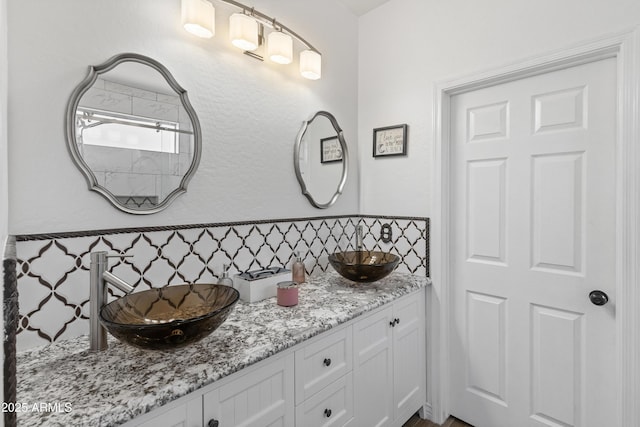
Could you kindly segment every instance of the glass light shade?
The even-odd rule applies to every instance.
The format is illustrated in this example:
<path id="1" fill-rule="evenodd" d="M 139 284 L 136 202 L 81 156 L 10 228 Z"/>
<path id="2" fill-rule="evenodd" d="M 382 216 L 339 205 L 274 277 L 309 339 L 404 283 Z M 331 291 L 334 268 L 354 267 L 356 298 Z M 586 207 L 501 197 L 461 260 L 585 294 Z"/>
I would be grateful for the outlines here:
<path id="1" fill-rule="evenodd" d="M 237 47 L 246 51 L 252 51 L 258 48 L 258 24 L 256 20 L 249 16 L 242 13 L 235 13 L 230 16 L 230 24 L 229 33 L 232 44 Z"/>
<path id="2" fill-rule="evenodd" d="M 204 0 L 182 0 L 182 24 L 186 31 L 199 37 L 204 38 L 210 38 L 214 36 L 215 32 L 215 10 L 211 2 Z"/>
<path id="3" fill-rule="evenodd" d="M 289 35 L 279 31 L 274 31 L 269 34 L 267 43 L 268 55 L 272 61 L 281 64 L 288 64 L 292 62 L 293 48 L 293 39 Z"/>
<path id="4" fill-rule="evenodd" d="M 310 50 L 305 50 L 300 53 L 300 71 L 302 76 L 308 79 L 316 80 L 321 78 L 321 55 L 317 52 Z"/>

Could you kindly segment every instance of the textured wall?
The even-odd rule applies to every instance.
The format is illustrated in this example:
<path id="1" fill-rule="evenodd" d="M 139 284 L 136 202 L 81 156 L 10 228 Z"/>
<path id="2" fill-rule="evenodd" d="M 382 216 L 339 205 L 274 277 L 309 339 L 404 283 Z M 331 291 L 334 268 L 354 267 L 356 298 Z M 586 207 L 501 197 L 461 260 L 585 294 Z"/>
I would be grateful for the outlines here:
<path id="1" fill-rule="evenodd" d="M 321 109 L 331 111 L 339 121 L 355 155 L 356 150 L 357 92 L 357 18 L 333 0 L 256 0 L 251 4 L 263 12 L 276 17 L 304 37 L 323 53 L 323 79 L 309 82 L 298 74 L 297 65 L 281 66 L 268 62 L 259 62 L 244 55 L 228 42 L 227 27 L 229 7 L 215 1 L 218 33 L 214 39 L 198 39 L 180 28 L 180 0 L 43 1 L 22 0 L 9 2 L 9 100 L 10 179 L 9 232 L 17 234 L 160 225 L 186 224 L 319 215 L 301 194 L 293 169 L 293 146 L 302 122 Z M 149 56 L 163 63 L 186 90 L 201 122 L 203 134 L 203 154 L 199 169 L 190 183 L 188 193 L 181 196 L 164 212 L 149 216 L 134 216 L 118 212 L 100 195 L 87 190 L 84 177 L 71 161 L 64 136 L 64 111 L 71 92 L 86 75 L 88 66 L 101 63 L 116 53 L 134 52 Z M 357 187 L 357 161 L 354 155 L 351 167 L 352 173 L 343 196 L 326 214 L 353 214 L 358 212 Z"/>
<path id="2" fill-rule="evenodd" d="M 640 3 L 636 0 L 566 0 L 562 1 L 490 0 L 483 1 L 455 0 L 391 0 L 361 18 L 359 22 L 359 74 L 358 131 L 361 159 L 361 177 L 376 176 L 375 180 L 361 179 L 361 214 L 370 214 L 431 216 L 431 192 L 434 86 L 437 82 L 507 64 L 523 58 L 547 53 L 606 34 L 625 30 L 640 23 Z M 408 156 L 374 160 L 371 155 L 372 128 L 400 123 L 409 123 Z"/>

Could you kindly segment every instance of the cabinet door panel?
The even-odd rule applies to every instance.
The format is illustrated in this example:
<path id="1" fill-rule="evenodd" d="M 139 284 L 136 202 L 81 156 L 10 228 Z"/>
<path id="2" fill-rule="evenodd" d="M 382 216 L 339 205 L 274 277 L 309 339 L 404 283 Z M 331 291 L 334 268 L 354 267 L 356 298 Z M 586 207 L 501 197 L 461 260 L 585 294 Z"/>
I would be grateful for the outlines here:
<path id="1" fill-rule="evenodd" d="M 294 411 L 293 404 L 293 355 L 291 354 L 261 367 L 211 392 L 204 395 L 204 420 L 217 419 L 221 426 L 254 427 L 275 426 L 293 426 Z"/>
<path id="2" fill-rule="evenodd" d="M 390 324 L 392 320 L 392 306 L 387 308 L 359 321 L 354 324 L 354 360 L 355 418 L 359 426 L 382 426 L 389 425 L 393 419 L 392 394 L 393 385 L 392 356 L 392 328 Z"/>
<path id="3" fill-rule="evenodd" d="M 202 402 L 199 396 L 190 401 L 165 411 L 161 409 L 157 410 L 158 414 L 144 422 L 140 424 L 136 424 L 140 427 L 198 427 L 202 426 Z"/>
<path id="4" fill-rule="evenodd" d="M 398 320 L 393 328 L 394 388 L 394 418 L 403 417 L 407 419 L 426 401 L 425 358 L 424 291 L 394 303 L 394 312 L 393 317 Z"/>

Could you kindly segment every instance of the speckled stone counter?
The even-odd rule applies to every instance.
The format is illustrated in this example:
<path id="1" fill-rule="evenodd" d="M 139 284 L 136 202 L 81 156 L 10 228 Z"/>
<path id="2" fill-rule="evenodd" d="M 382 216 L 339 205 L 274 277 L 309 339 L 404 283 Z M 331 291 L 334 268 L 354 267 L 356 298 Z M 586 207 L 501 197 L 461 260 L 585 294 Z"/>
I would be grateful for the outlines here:
<path id="1" fill-rule="evenodd" d="M 278 306 L 274 298 L 251 304 L 239 302 L 225 323 L 202 341 L 177 351 L 144 351 L 123 344 L 110 337 L 109 350 L 97 353 L 88 351 L 89 344 L 86 336 L 18 353 L 17 368 L 17 398 L 23 412 L 18 413 L 18 426 L 111 426 L 121 424 L 301 342 L 429 284 L 428 278 L 395 272 L 377 283 L 355 286 L 332 271 L 311 279 L 300 288 L 298 306 L 286 308 Z"/>

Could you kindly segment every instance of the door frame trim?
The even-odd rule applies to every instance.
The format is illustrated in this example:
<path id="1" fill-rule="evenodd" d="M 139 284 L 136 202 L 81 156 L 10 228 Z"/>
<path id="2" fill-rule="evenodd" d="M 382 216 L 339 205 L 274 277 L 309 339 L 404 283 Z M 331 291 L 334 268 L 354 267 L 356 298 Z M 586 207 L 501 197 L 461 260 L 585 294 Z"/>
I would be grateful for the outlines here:
<path id="1" fill-rule="evenodd" d="M 449 346 L 451 318 L 451 226 L 450 197 L 451 193 L 450 162 L 450 99 L 454 95 L 613 57 L 617 62 L 616 215 L 616 295 L 613 302 L 616 308 L 616 367 L 610 367 L 611 374 L 617 376 L 617 425 L 640 425 L 640 408 L 635 407 L 640 398 L 640 294 L 640 268 L 637 264 L 640 257 L 640 55 L 636 52 L 640 45 L 640 27 L 625 32 L 603 37 L 565 49 L 463 77 L 436 83 L 434 89 L 433 129 L 434 133 L 432 183 L 433 198 L 430 239 L 431 275 L 433 283 L 429 290 L 428 330 L 430 335 L 428 353 L 428 392 L 431 420 L 442 424 L 450 414 L 449 390 L 450 368 Z"/>

